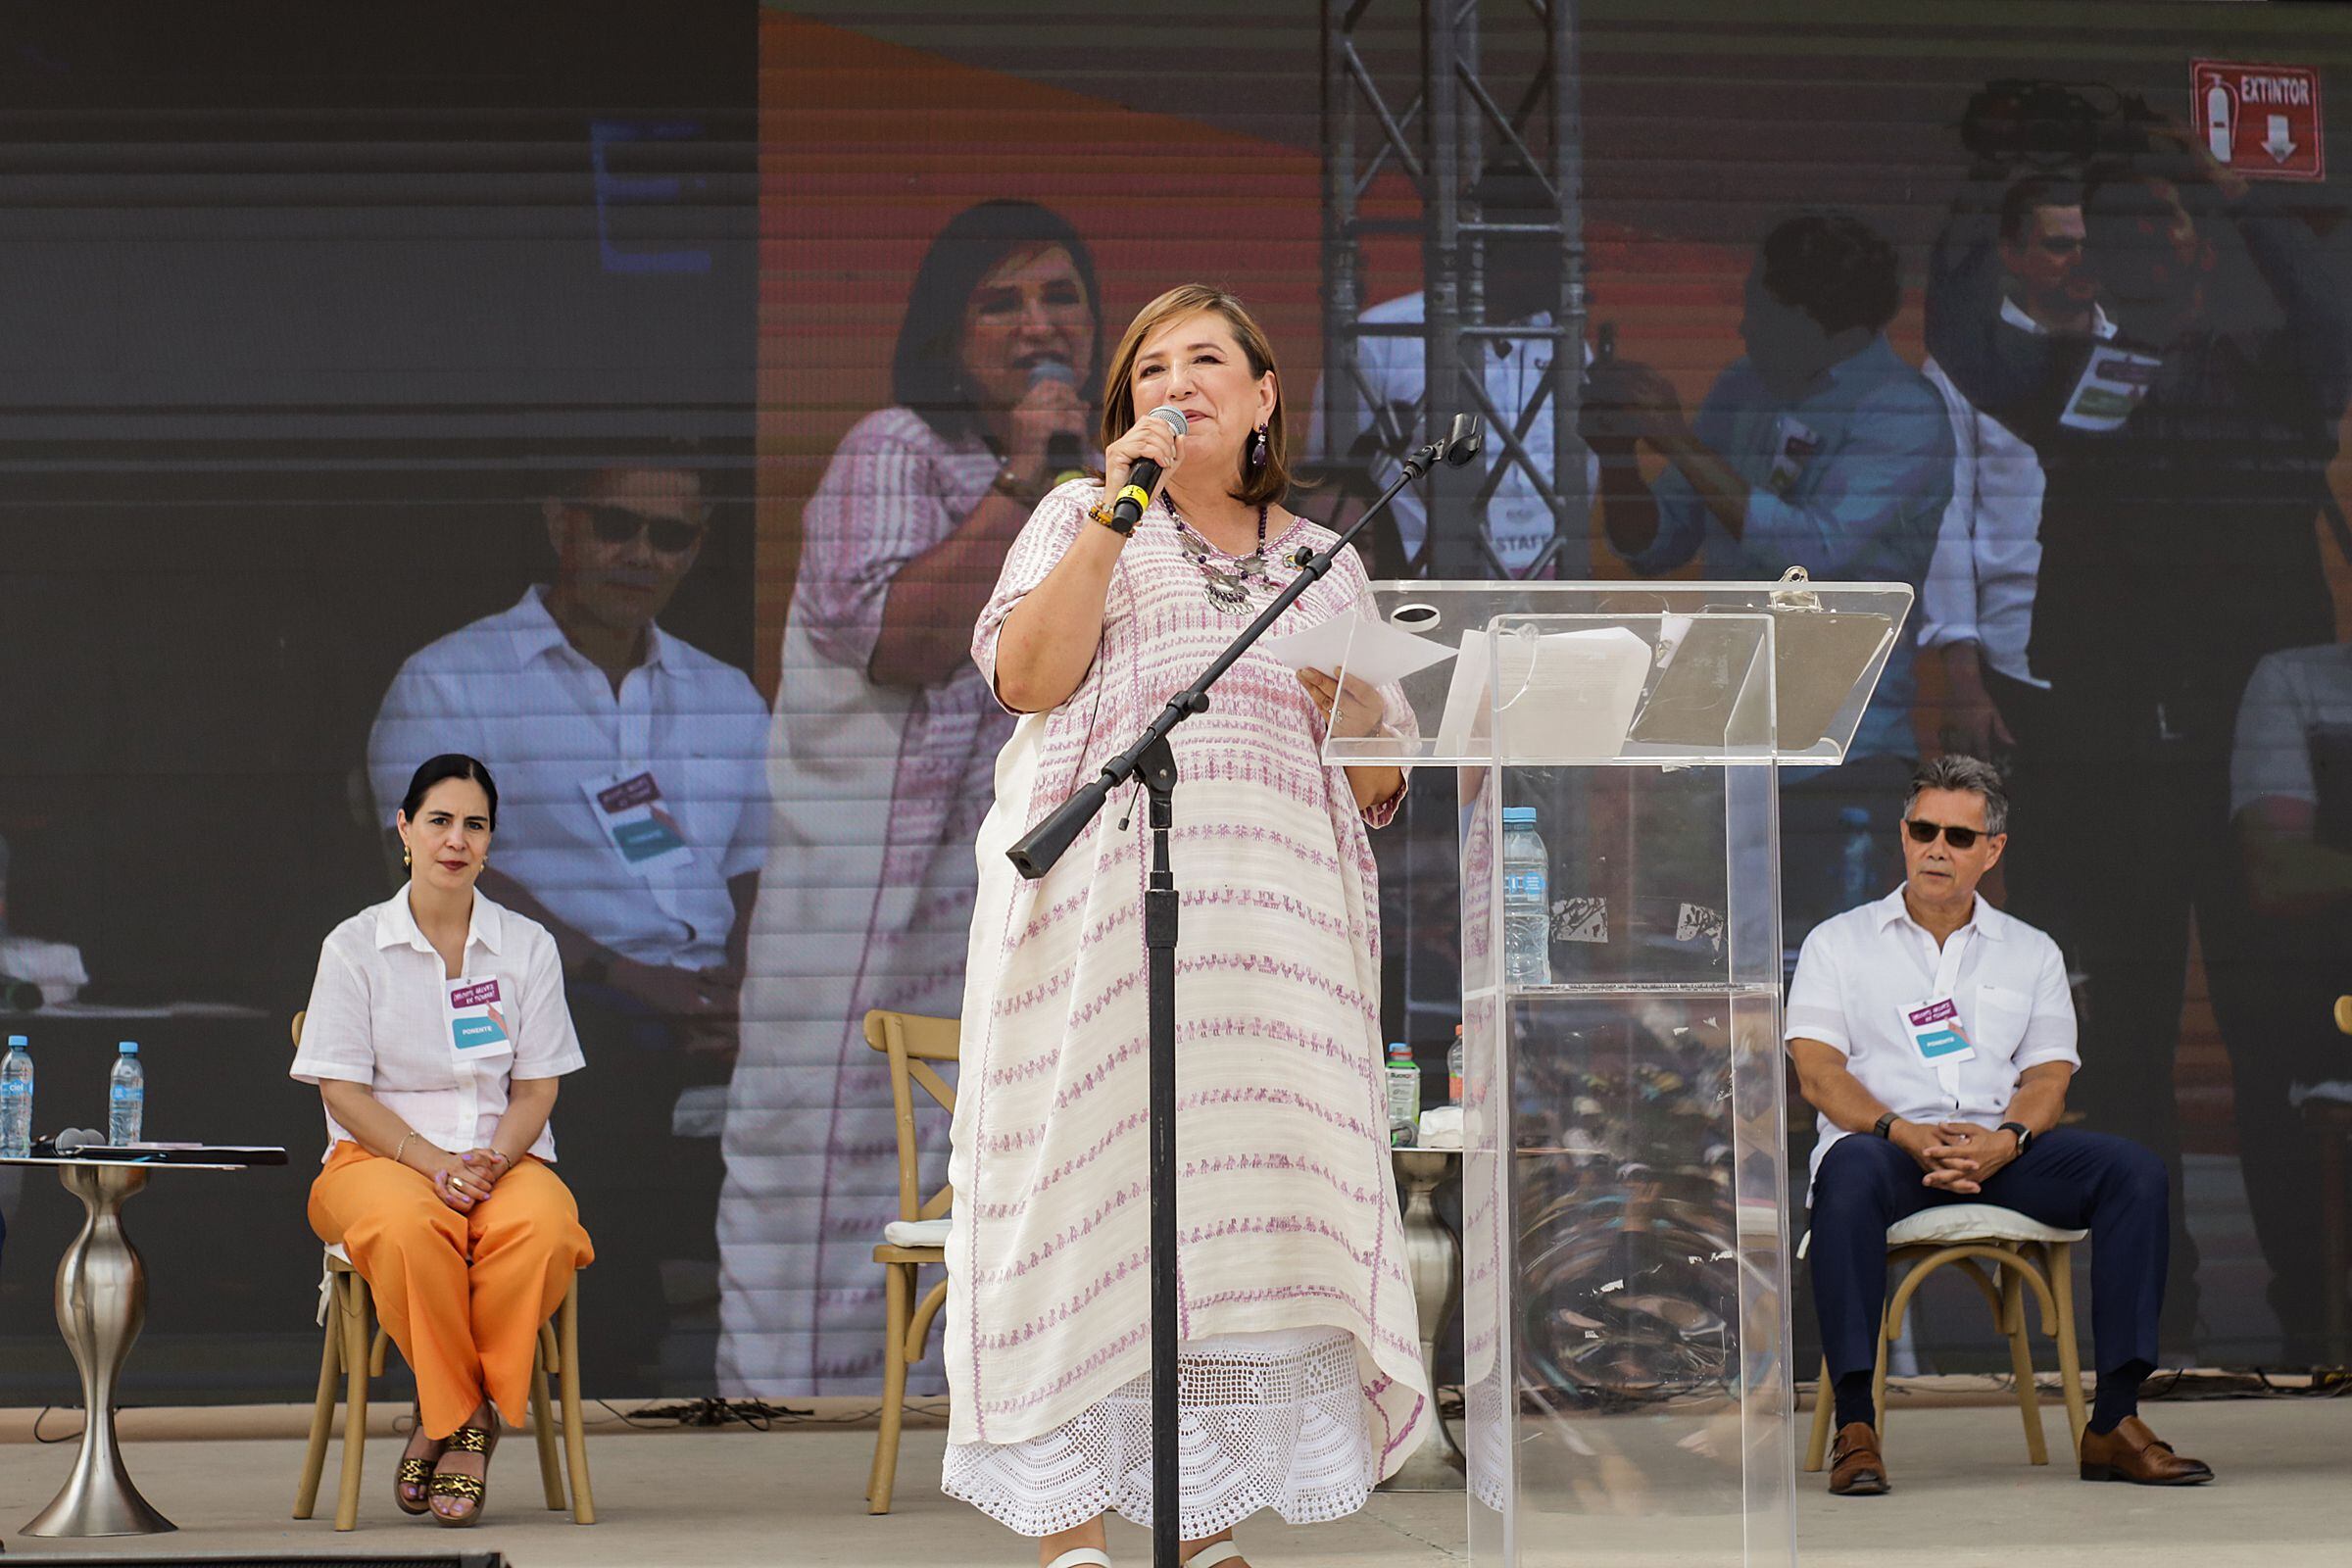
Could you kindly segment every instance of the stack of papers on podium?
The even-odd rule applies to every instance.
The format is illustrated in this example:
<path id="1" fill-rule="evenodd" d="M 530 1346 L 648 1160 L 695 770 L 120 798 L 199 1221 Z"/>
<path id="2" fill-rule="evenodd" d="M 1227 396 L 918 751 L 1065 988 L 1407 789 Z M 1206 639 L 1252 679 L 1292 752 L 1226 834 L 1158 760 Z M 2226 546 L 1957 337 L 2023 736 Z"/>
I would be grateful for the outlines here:
<path id="1" fill-rule="evenodd" d="M 1549 763 L 1613 759 L 1622 753 L 1650 667 L 1651 648 L 1642 637 L 1624 626 L 1546 634 L 1464 632 L 1440 729 L 1439 756 L 1484 757 L 1493 755 L 1492 728 L 1500 727 L 1510 758 Z M 1489 679 L 1500 681 L 1493 704 L 1489 703 Z"/>

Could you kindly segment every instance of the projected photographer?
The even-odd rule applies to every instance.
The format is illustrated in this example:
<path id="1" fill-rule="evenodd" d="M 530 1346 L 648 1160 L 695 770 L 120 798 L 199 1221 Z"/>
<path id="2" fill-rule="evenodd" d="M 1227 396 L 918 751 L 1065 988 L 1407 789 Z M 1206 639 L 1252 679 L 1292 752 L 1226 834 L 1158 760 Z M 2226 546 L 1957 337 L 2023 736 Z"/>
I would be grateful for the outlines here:
<path id="1" fill-rule="evenodd" d="M 1748 353 L 1720 374 L 1694 419 L 1686 419 L 1672 386 L 1651 368 L 1632 362 L 1595 363 L 1588 384 L 1581 430 L 1599 460 L 1601 508 L 1609 543 L 1642 574 L 1661 573 L 1697 558 L 1712 581 L 1771 580 L 1795 564 L 1822 580 L 1924 582 L 1951 486 L 1953 439 L 1942 401 L 1921 374 L 1898 358 L 1884 333 L 1899 305 L 1898 260 L 1886 239 L 1850 215 L 1811 211 L 1782 222 L 1765 237 L 1747 283 L 1740 332 Z M 1895 801 L 1916 758 L 1910 727 L 1915 676 L 1909 640 L 1898 640 L 1844 765 L 1808 781 L 1784 784 L 1784 916 L 1792 942 L 1826 915 L 1883 893 L 1897 873 Z M 1669 465 L 1653 488 L 1643 480 L 1637 454 L 1645 443 Z"/>
<path id="2" fill-rule="evenodd" d="M 2201 142 L 2174 124 L 2136 121 L 2111 126 L 2110 142 L 2129 149 L 2090 168 L 2082 181 L 2087 250 L 2116 337 L 2025 331 L 1998 311 L 2002 269 L 1989 214 L 1962 214 L 1938 245 L 1928 304 L 1928 347 L 1959 392 L 2033 445 L 2045 471 L 2040 572 L 2028 651 L 2033 672 L 2050 682 L 2043 811 L 2055 884 L 2087 889 L 2128 918 L 2074 919 L 2075 960 L 2087 974 L 2084 1099 L 2097 1126 L 2148 1145 L 2180 1176 L 2180 1134 L 2171 1083 L 2185 984 L 2191 912 L 2224 1027 L 2252 955 L 2228 842 L 2230 750 L 2240 695 L 2264 654 L 2333 640 L 2332 612 L 2315 533 L 2352 376 L 2352 311 L 2312 231 L 2292 213 L 2213 161 Z M 2195 1312 L 2195 1248 L 2177 1224 L 2166 1344 L 2187 1349 Z"/>

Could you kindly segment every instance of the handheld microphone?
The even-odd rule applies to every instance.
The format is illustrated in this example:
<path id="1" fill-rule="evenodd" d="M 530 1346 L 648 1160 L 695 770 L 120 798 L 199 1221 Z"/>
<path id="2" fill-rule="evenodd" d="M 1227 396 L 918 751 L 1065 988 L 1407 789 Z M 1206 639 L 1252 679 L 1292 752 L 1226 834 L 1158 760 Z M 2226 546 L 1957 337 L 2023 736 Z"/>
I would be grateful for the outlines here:
<path id="1" fill-rule="evenodd" d="M 1064 483 L 1087 475 L 1080 438 L 1072 432 L 1058 431 L 1049 438 L 1046 453 L 1046 467 L 1050 476 L 1049 488 L 1055 488 Z M 1038 361 L 1030 369 L 1029 387 L 1033 390 L 1042 383 L 1053 382 L 1075 387 L 1078 379 L 1074 368 L 1062 360 L 1049 358 Z"/>
<path id="2" fill-rule="evenodd" d="M 1125 525 L 1118 530 L 1125 533 L 1139 522 L 1162 472 L 1159 464 L 1147 459 L 1137 463 L 1131 469 L 1126 484 L 1117 497 L 1113 509 L 1114 519 Z M 1188 431 L 1189 421 L 1183 413 L 1171 406 L 1163 405 L 1151 411 L 1149 417 L 1160 419 L 1180 438 Z"/>

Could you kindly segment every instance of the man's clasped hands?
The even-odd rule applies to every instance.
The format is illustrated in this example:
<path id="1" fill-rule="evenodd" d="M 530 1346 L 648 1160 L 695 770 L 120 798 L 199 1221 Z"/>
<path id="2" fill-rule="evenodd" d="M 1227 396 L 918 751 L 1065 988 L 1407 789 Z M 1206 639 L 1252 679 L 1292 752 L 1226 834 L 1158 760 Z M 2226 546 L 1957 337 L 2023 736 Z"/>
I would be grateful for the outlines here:
<path id="1" fill-rule="evenodd" d="M 1913 1156 L 1925 1172 L 1924 1186 L 1971 1196 L 1982 1191 L 1983 1184 L 2019 1155 L 2018 1141 L 2015 1133 L 1967 1122 L 1921 1123 L 1898 1119 L 1888 1129 L 1888 1138 Z"/>

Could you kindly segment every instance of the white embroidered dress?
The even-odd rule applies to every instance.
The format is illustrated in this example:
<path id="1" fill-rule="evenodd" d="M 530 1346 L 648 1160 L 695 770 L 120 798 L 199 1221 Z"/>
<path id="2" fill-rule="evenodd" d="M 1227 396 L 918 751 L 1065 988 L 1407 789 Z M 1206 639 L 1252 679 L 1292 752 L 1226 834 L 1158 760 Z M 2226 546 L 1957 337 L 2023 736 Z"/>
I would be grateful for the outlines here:
<path id="1" fill-rule="evenodd" d="M 1297 1523 L 1349 1513 L 1402 1458 L 1430 1409 L 1390 1163 L 1379 1022 L 1379 904 L 1368 831 L 1342 771 L 1319 760 L 1323 719 L 1292 670 L 1253 649 L 1173 737 L 1179 774 L 1171 862 L 1183 898 L 1178 969 L 1179 1337 L 1183 1344 L 1183 1536 L 1197 1540 L 1269 1505 Z M 1119 795 L 1044 879 L 1020 882 L 1003 850 L 1124 746 L 1272 596 L 1260 585 L 1245 613 L 1214 609 L 1169 511 L 1156 506 L 1125 546 L 1106 598 L 1101 648 L 1081 686 L 1058 710 L 1021 718 L 997 766 L 997 803 L 982 833 L 951 1174 L 956 1190 L 945 1344 L 952 1419 L 944 1488 L 1025 1535 L 1061 1531 L 1108 1509 L 1149 1522 L 1148 1022 L 1140 906 L 1150 851 L 1144 811 Z M 1059 561 L 1102 492 L 1083 480 L 1050 494 L 1018 538 L 975 633 L 974 658 L 993 687 L 997 634 L 1008 610 Z M 1361 565 L 1350 552 L 1276 624 L 1277 635 L 1341 614 L 1371 613 Z M 1268 544 L 1268 560 L 1334 541 L 1330 531 L 1301 520 Z"/>

